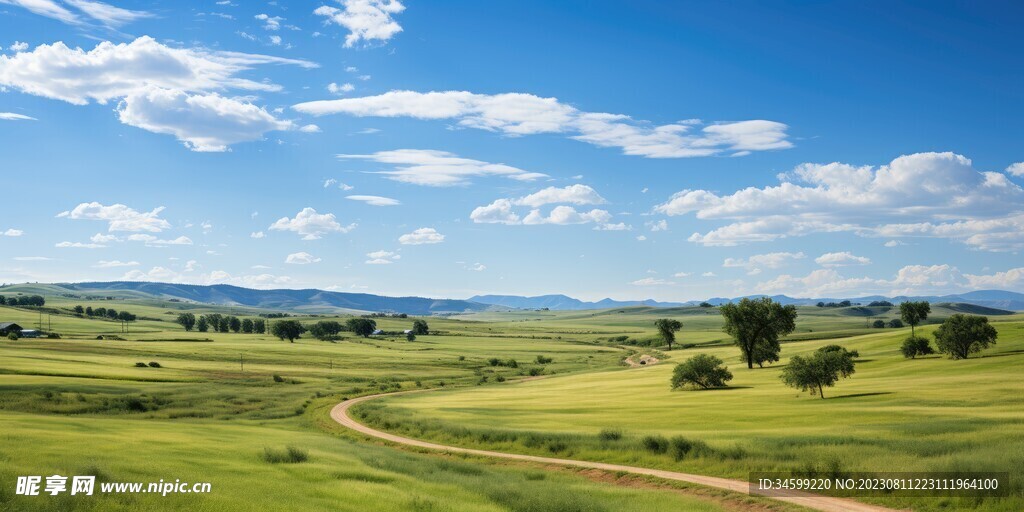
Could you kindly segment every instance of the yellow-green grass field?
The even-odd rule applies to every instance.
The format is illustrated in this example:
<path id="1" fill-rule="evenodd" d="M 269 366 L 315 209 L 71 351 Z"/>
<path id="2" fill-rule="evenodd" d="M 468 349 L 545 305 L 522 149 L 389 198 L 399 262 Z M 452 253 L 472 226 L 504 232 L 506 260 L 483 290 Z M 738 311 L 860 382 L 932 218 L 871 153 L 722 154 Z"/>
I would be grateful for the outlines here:
<path id="1" fill-rule="evenodd" d="M 913 360 L 903 359 L 898 348 L 911 329 L 888 329 L 846 338 L 792 342 L 783 344 L 783 361 L 773 366 L 748 371 L 740 362 L 738 348 L 726 345 L 711 345 L 673 351 L 667 364 L 637 369 L 604 371 L 553 377 L 506 387 L 451 390 L 387 398 L 360 405 L 355 411 L 367 422 L 399 433 L 460 445 L 672 469 L 745 479 L 750 471 L 792 471 L 821 474 L 861 471 L 1009 471 L 1014 477 L 1011 498 L 978 501 L 958 499 L 891 499 L 882 503 L 919 510 L 937 510 L 966 507 L 1005 511 L 1024 510 L 1024 392 L 1024 323 L 1019 315 L 992 318 L 1000 335 L 996 346 L 958 362 L 937 355 Z M 855 375 L 825 390 L 825 401 L 783 386 L 778 376 L 787 357 L 810 352 L 826 344 L 838 344 L 860 352 Z M 728 389 L 702 391 L 670 390 L 671 365 L 697 353 L 710 353 L 725 360 L 735 376 Z M 653 453 L 643 447 L 643 436 L 683 437 L 696 447 L 687 454 Z M 622 433 L 619 439 L 602 438 L 601 431 Z M 919 334 L 929 335 L 935 326 L 919 328 Z M 684 331 L 679 342 L 686 342 L 691 335 Z"/>
<path id="2" fill-rule="evenodd" d="M 411 453 L 367 441 L 328 420 L 329 407 L 348 396 L 410 389 L 465 387 L 497 389 L 528 376 L 531 369 L 548 376 L 620 368 L 625 350 L 556 333 L 523 333 L 485 322 L 427 318 L 434 333 L 410 343 L 402 337 L 355 338 L 330 343 L 304 337 L 291 344 L 266 335 L 186 332 L 171 321 L 180 309 L 241 315 L 255 311 L 164 302 L 145 298 L 90 301 L 47 297 L 48 324 L 62 339 L 0 339 L 0 510 L 394 510 L 398 511 L 685 510 L 791 510 L 795 508 L 755 498 L 685 486 L 675 489 L 634 482 L 618 486 L 583 475 L 535 466 Z M 100 482 L 148 482 L 162 479 L 212 483 L 212 493 L 199 495 L 15 496 L 18 475 L 96 475 Z M 123 309 L 141 316 L 122 334 L 119 323 L 71 316 L 67 310 L 77 304 Z M 32 308 L 0 306 L 0 321 L 13 321 L 32 329 L 40 314 Z M 282 452 L 292 446 L 309 457 L 302 463 L 272 463 L 265 459 L 265 451 Z M 409 329 L 414 319 L 376 319 L 385 330 Z M 490 358 L 520 361 L 516 368 L 489 365 Z M 539 354 L 552 360 L 542 365 L 533 362 Z M 139 363 L 158 362 L 160 367 L 135 367 Z M 306 324 L 324 318 L 297 317 Z"/>

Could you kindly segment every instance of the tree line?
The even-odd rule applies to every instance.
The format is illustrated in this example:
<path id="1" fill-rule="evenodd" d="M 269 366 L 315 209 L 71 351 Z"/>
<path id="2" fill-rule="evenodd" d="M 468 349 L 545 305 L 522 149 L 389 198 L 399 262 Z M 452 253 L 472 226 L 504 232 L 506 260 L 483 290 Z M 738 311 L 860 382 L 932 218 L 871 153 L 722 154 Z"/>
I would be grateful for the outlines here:
<path id="1" fill-rule="evenodd" d="M 778 361 L 781 350 L 779 339 L 795 331 L 797 311 L 794 305 L 783 305 L 766 297 L 758 299 L 741 299 L 737 304 L 726 304 L 719 308 L 725 321 L 723 330 L 732 337 L 749 369 Z M 824 388 L 832 386 L 841 379 L 853 375 L 858 352 L 836 345 L 829 345 L 820 348 L 809 356 L 792 356 L 780 376 L 784 384 L 824 398 Z M 979 352 L 996 343 L 997 333 L 986 317 L 960 314 L 954 314 L 945 320 L 933 334 L 938 352 L 949 355 L 950 359 L 966 359 L 970 354 Z M 704 389 L 723 387 L 734 377 L 720 358 L 707 354 L 699 354 L 676 366 L 671 381 L 673 388 L 688 386 Z M 916 326 L 925 321 L 930 313 L 930 303 L 909 301 L 900 304 L 901 320 L 889 322 L 892 327 L 910 325 L 912 332 L 900 348 L 907 359 L 934 353 L 928 339 L 916 336 Z M 657 319 L 654 324 L 670 351 L 676 339 L 675 333 L 683 327 L 682 323 L 673 319 Z"/>
<path id="2" fill-rule="evenodd" d="M 40 307 L 45 305 L 45 298 L 40 295 L 14 296 L 8 296 L 0 295 L 0 305 L 17 306 L 35 306 Z"/>
<path id="3" fill-rule="evenodd" d="M 72 310 L 78 315 L 85 315 L 91 318 L 104 318 L 126 322 L 137 321 L 137 315 L 124 310 L 118 311 L 113 308 L 107 308 L 103 307 L 93 308 L 90 306 L 84 307 L 80 305 L 75 305 Z"/>
<path id="4" fill-rule="evenodd" d="M 377 331 L 376 321 L 367 317 L 349 318 L 344 324 L 333 320 L 322 320 L 308 326 L 296 320 L 284 319 L 270 322 L 269 333 L 282 340 L 293 342 L 307 332 L 318 340 L 329 341 L 338 339 L 341 332 L 350 332 L 358 336 L 367 337 Z M 198 316 L 192 313 L 180 313 L 175 321 L 187 331 L 197 330 L 201 332 L 242 333 L 263 334 L 268 333 L 268 321 L 263 318 L 252 319 L 214 313 Z M 405 333 L 407 340 L 414 341 L 416 336 L 429 334 L 429 326 L 425 320 L 418 319 L 413 322 L 412 329 Z"/>

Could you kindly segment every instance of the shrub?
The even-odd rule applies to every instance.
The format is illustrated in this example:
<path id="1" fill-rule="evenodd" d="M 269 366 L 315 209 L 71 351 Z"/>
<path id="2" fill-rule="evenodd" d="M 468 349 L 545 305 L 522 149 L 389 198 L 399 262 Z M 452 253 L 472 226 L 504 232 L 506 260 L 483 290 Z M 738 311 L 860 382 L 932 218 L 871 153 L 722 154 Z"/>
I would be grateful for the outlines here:
<path id="1" fill-rule="evenodd" d="M 682 460 L 689 455 L 696 456 L 704 455 L 710 452 L 710 448 L 706 444 L 701 441 L 692 441 L 681 436 L 675 436 L 670 441 L 670 453 L 676 461 Z"/>
<path id="2" fill-rule="evenodd" d="M 299 463 L 308 461 L 308 453 L 306 450 L 292 446 L 288 446 L 284 449 L 274 449 L 267 447 L 264 449 L 263 458 L 265 461 L 273 464 L 278 463 Z"/>
<path id="3" fill-rule="evenodd" d="M 13 341 L 17 341 L 19 338 L 19 334 L 16 332 L 11 332 L 7 335 L 7 339 Z"/>
<path id="4" fill-rule="evenodd" d="M 274 382 L 281 383 L 285 381 L 284 378 L 277 374 L 274 374 L 272 377 Z"/>
<path id="5" fill-rule="evenodd" d="M 726 386 L 726 382 L 732 379 L 733 375 L 724 365 L 722 360 L 714 356 L 706 354 L 699 354 L 676 366 L 671 379 L 673 389 L 679 388 L 688 385 L 705 389 Z"/>
<path id="6" fill-rule="evenodd" d="M 532 367 L 534 368 L 530 368 L 528 372 L 529 376 L 539 376 L 543 374 L 544 372 L 544 368 L 542 367 Z"/>
<path id="7" fill-rule="evenodd" d="M 875 328 L 883 328 L 885 327 L 885 323 L 884 321 L 879 319 L 880 320 L 875 320 L 872 325 Z"/>
<path id="8" fill-rule="evenodd" d="M 505 382 L 506 378 L 505 377 L 501 375 L 497 375 L 495 378 L 495 381 L 498 382 Z"/>
<path id="9" fill-rule="evenodd" d="M 490 366 L 498 366 L 501 360 L 495 357 L 493 357 L 488 359 L 488 362 Z"/>
<path id="10" fill-rule="evenodd" d="M 459 357 L 458 355 L 458 360 L 460 361 L 464 361 L 466 359 L 464 355 L 460 355 Z"/>
<path id="11" fill-rule="evenodd" d="M 641 443 L 645 450 L 654 453 L 661 454 L 666 453 L 669 447 L 669 440 L 662 436 L 646 436 L 642 439 Z"/>
<path id="12" fill-rule="evenodd" d="M 162 367 L 160 363 L 153 361 L 148 363 L 148 366 L 152 368 L 160 368 Z"/>
<path id="13" fill-rule="evenodd" d="M 134 366 L 137 367 L 146 368 L 147 366 L 147 364 L 143 362 L 136 362 Z"/>
<path id="14" fill-rule="evenodd" d="M 898 319 L 893 319 L 888 322 L 888 326 L 891 328 L 900 328 L 904 327 L 902 320 Z"/>
<path id="15" fill-rule="evenodd" d="M 928 355 L 935 352 L 932 348 L 928 339 L 921 337 L 912 336 L 905 339 L 902 344 L 900 350 L 904 357 L 913 359 L 919 356 Z"/>
<path id="16" fill-rule="evenodd" d="M 552 358 L 541 355 L 538 355 L 534 361 L 538 364 L 548 364 L 552 362 L 553 360 Z"/>
<path id="17" fill-rule="evenodd" d="M 621 440 L 622 436 L 622 432 L 617 429 L 603 429 L 598 433 L 598 438 L 602 441 L 608 442 Z"/>

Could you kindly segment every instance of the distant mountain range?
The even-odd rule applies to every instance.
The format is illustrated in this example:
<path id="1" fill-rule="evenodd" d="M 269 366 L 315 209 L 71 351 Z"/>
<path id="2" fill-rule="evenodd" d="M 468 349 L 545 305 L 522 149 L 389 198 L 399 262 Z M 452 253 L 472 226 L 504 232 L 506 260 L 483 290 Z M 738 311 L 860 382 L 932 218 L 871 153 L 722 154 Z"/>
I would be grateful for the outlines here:
<path id="1" fill-rule="evenodd" d="M 175 299 L 201 303 L 242 306 L 307 313 L 356 312 L 392 312 L 419 315 L 465 313 L 514 309 L 529 310 L 573 310 L 606 309 L 636 306 L 661 307 L 697 306 L 704 301 L 666 302 L 652 300 L 632 301 L 619 301 L 608 298 L 592 302 L 584 301 L 564 295 L 547 295 L 531 297 L 508 295 L 477 295 L 465 300 L 416 297 L 390 297 L 371 294 L 336 292 L 313 289 L 294 290 L 290 289 L 257 290 L 228 285 L 194 285 L 148 282 L 104 282 L 63 283 L 52 285 L 72 291 L 113 294 L 117 290 L 142 294 L 164 299 Z M 847 300 L 865 305 L 874 301 L 887 301 L 898 303 L 911 300 L 938 303 L 961 303 L 1005 310 L 1024 311 L 1024 294 L 999 290 L 982 290 L 959 294 L 936 296 L 872 296 L 837 298 L 795 298 L 784 295 L 774 295 L 769 297 L 782 304 L 809 305 Z M 715 305 L 736 301 L 743 297 L 728 298 L 716 297 L 705 301 Z M 755 299 L 763 295 L 747 296 Z"/>
<path id="2" fill-rule="evenodd" d="M 427 315 L 443 313 L 461 313 L 502 309 L 495 306 L 462 300 L 425 298 L 421 297 L 389 297 L 370 294 L 336 292 L 313 289 L 294 290 L 290 289 L 257 290 L 228 285 L 212 285 L 208 286 L 149 282 L 88 282 L 59 285 L 66 288 L 82 292 L 124 290 L 140 292 L 166 299 L 172 298 L 189 301 L 222 305 L 232 305 L 311 313 L 336 312 L 340 310 L 356 312 L 394 312 L 415 315 Z"/>
<path id="3" fill-rule="evenodd" d="M 804 305 L 814 305 L 820 302 L 840 302 L 848 300 L 854 303 L 867 304 L 874 301 L 889 301 L 895 303 L 910 301 L 925 301 L 937 303 L 963 303 L 994 308 L 1017 311 L 1024 310 L 1024 294 L 1015 292 L 996 290 L 980 290 L 960 294 L 937 296 L 903 296 L 887 297 L 878 295 L 849 298 L 796 298 L 783 295 L 768 296 L 775 301 L 783 304 Z M 467 300 L 474 302 L 519 309 L 582 310 L 637 306 L 672 307 L 697 305 L 704 301 L 670 302 L 661 302 L 653 300 L 633 301 L 618 301 L 608 298 L 594 302 L 586 302 L 563 295 L 547 295 L 532 297 L 501 295 L 476 295 Z M 744 297 L 725 298 L 717 297 L 705 300 L 715 306 L 736 301 Z M 766 295 L 751 295 L 746 298 L 758 298 Z"/>

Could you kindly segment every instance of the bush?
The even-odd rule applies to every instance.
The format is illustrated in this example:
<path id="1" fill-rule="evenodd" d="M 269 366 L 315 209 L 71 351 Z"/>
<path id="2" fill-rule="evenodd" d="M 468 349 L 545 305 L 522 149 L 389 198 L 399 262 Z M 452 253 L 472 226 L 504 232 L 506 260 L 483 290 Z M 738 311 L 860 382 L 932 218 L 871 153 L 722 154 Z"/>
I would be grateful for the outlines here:
<path id="1" fill-rule="evenodd" d="M 284 378 L 277 374 L 274 374 L 272 377 L 274 382 L 281 383 L 285 381 Z"/>
<path id="2" fill-rule="evenodd" d="M 542 375 L 544 371 L 544 367 L 534 367 L 529 369 L 528 374 L 530 376 L 538 376 Z"/>
<path id="3" fill-rule="evenodd" d="M 153 361 L 148 363 L 148 366 L 152 368 L 160 368 L 162 367 L 160 363 Z"/>
<path id="4" fill-rule="evenodd" d="M 134 366 L 137 367 L 146 368 L 147 366 L 147 364 L 143 362 L 136 362 Z"/>
<path id="5" fill-rule="evenodd" d="M 888 322 L 888 327 L 893 328 L 900 328 L 904 327 L 902 320 L 898 319 L 893 319 Z"/>
<path id="6" fill-rule="evenodd" d="M 884 321 L 879 319 L 880 320 L 875 320 L 872 325 L 875 328 L 884 328 L 886 324 L 885 323 Z"/>
<path id="7" fill-rule="evenodd" d="M 538 355 L 534 361 L 538 364 L 548 364 L 552 362 L 553 360 L 552 358 L 541 355 Z"/>
<path id="8" fill-rule="evenodd" d="M 506 380 L 506 378 L 500 374 L 495 377 L 495 381 L 498 382 L 505 382 Z"/>
<path id="9" fill-rule="evenodd" d="M 675 436 L 670 441 L 670 453 L 676 461 L 680 461 L 689 455 L 696 456 L 704 455 L 710 452 L 710 448 L 706 444 L 701 441 L 692 441 L 681 436 Z"/>
<path id="10" fill-rule="evenodd" d="M 905 339 L 902 344 L 900 350 L 904 357 L 913 359 L 919 356 L 928 355 L 934 353 L 929 341 L 927 338 L 912 336 Z"/>
<path id="11" fill-rule="evenodd" d="M 669 447 L 669 440 L 662 436 L 646 436 L 642 439 L 641 443 L 645 450 L 653 453 L 662 454 L 667 452 Z"/>
<path id="12" fill-rule="evenodd" d="M 493 357 L 488 359 L 488 362 L 490 366 L 498 366 L 501 360 L 495 357 Z"/>
<path id="13" fill-rule="evenodd" d="M 617 429 L 603 429 L 598 433 L 598 438 L 602 441 L 608 442 L 621 440 L 622 436 L 622 432 Z"/>
<path id="14" fill-rule="evenodd" d="M 674 369 L 671 381 L 673 389 L 679 388 L 688 385 L 704 389 L 719 387 L 725 387 L 727 382 L 734 377 L 724 364 L 722 360 L 714 356 L 706 354 L 698 354 L 681 363 Z"/>
<path id="15" fill-rule="evenodd" d="M 17 341 L 19 338 L 19 334 L 16 332 L 11 332 L 7 335 L 7 339 L 13 341 Z"/>
<path id="16" fill-rule="evenodd" d="M 268 447 L 264 449 L 263 458 L 266 462 L 273 463 L 299 463 L 308 461 L 308 451 L 292 446 L 287 446 L 284 450 L 274 449 Z"/>

